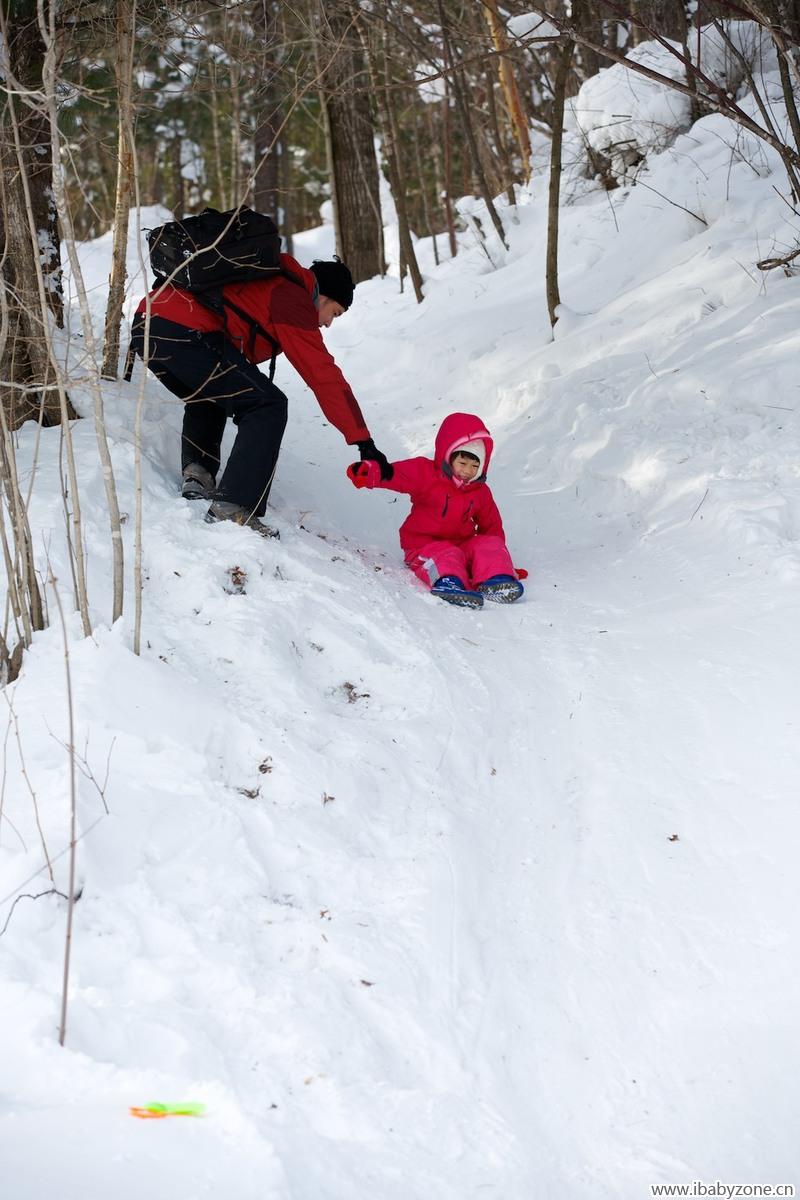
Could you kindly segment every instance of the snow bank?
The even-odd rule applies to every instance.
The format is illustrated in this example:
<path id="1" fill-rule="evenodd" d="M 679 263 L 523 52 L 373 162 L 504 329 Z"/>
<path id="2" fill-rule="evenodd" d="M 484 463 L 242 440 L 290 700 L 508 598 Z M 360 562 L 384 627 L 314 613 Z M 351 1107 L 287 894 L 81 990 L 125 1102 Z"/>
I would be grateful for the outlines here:
<path id="1" fill-rule="evenodd" d="M 617 62 L 586 81 L 567 109 L 564 161 L 590 178 L 607 173 L 611 180 L 622 181 L 635 177 L 638 165 L 672 144 L 691 124 L 691 97 L 634 71 Z M 703 27 L 699 50 L 694 36 L 688 48 L 692 62 L 716 86 L 726 88 L 760 124 L 764 120 L 748 89 L 748 72 L 752 72 L 764 89 L 774 121 L 788 132 L 775 49 L 767 32 L 753 22 L 729 22 Z M 686 84 L 686 71 L 681 58 L 683 51 L 679 44 L 646 42 L 628 52 L 627 59 L 667 78 Z M 748 134 L 739 153 L 758 158 L 761 152 L 757 140 Z M 733 129 L 727 141 L 738 140 Z"/>

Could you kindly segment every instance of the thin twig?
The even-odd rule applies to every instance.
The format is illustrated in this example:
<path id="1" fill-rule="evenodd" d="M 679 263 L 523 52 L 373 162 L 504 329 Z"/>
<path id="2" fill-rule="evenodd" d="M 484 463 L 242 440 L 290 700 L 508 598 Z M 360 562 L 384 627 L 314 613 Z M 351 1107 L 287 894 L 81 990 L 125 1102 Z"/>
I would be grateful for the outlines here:
<path id="1" fill-rule="evenodd" d="M 701 216 L 678 202 L 671 199 L 662 192 L 643 181 L 641 176 L 631 179 L 624 175 L 620 177 L 623 183 L 628 183 L 632 186 L 641 187 L 652 192 L 664 200 L 669 204 L 683 211 L 689 215 L 700 224 L 707 228 L 709 223 Z"/>
<path id="2" fill-rule="evenodd" d="M 59 1031 L 59 1044 L 63 1046 L 65 1041 L 73 919 L 75 895 L 76 841 L 76 771 L 74 725 L 74 714 L 67 628 L 64 616 L 62 603 L 57 589 L 57 580 L 50 571 L 49 581 L 53 591 L 61 625 L 63 638 L 68 714 L 70 794 L 70 808 L 69 877 L 61 1008 Z"/>
<path id="3" fill-rule="evenodd" d="M 19 884 L 10 892 L 0 900 L 0 907 L 13 898 L 20 889 L 26 886 L 45 870 L 45 863 Z M 76 838 L 76 845 L 85 839 L 101 821 L 105 819 L 105 814 L 101 814 L 80 836 Z M 54 864 L 71 851 L 72 847 L 69 844 L 50 859 Z"/>
<path id="4" fill-rule="evenodd" d="M 26 898 L 37 900 L 45 896 L 55 895 L 64 899 L 68 899 L 66 895 L 54 887 L 46 891 L 35 894 L 23 893 L 15 898 L 5 922 L 0 930 L 0 938 L 4 935 L 8 928 L 15 908 L 19 901 Z"/>
<path id="5" fill-rule="evenodd" d="M 709 489 L 707 488 L 700 502 L 697 507 L 692 514 L 689 522 L 693 521 L 706 499 L 709 494 Z"/>
<path id="6" fill-rule="evenodd" d="M 4 818 L 19 839 L 23 852 L 27 853 L 27 846 L 24 839 L 14 823 L 7 815 L 4 810 L 6 789 L 8 777 L 8 742 L 11 730 L 11 721 L 9 720 L 3 742 L 2 775 L 2 781 L 0 785 L 0 841 L 2 837 L 2 823 Z"/>
<path id="7" fill-rule="evenodd" d="M 792 262 L 800 253 L 800 246 L 797 249 L 783 257 L 762 259 L 755 263 L 757 269 L 764 271 L 768 271 L 781 266 L 785 266 Z"/>
<path id="8" fill-rule="evenodd" d="M 3 697 L 9 709 L 9 722 L 14 731 L 20 763 L 21 771 L 32 800 L 36 826 L 38 831 L 51 883 L 55 881 L 51 862 L 40 818 L 37 796 L 28 773 L 21 740 L 17 716 L 7 689 L 3 689 Z"/>
<path id="9" fill-rule="evenodd" d="M 88 761 L 88 734 L 83 755 L 75 752 L 76 763 L 81 773 L 88 781 L 92 783 L 99 795 L 107 816 L 111 814 L 105 796 L 110 770 L 110 763 L 116 736 L 111 741 L 106 762 L 105 777 L 101 786 Z M 69 746 L 55 735 L 47 726 L 51 738 L 65 750 L 69 752 Z"/>

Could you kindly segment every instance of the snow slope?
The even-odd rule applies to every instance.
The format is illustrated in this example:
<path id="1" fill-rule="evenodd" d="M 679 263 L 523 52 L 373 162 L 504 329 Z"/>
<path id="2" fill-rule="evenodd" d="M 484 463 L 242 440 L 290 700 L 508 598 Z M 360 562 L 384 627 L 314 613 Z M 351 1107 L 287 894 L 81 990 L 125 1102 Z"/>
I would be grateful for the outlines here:
<path id="1" fill-rule="evenodd" d="M 441 417 L 454 409 L 480 412 L 497 438 L 491 479 L 517 563 L 532 571 L 524 601 L 512 607 L 457 612 L 427 596 L 402 567 L 396 531 L 406 510 L 404 498 L 355 492 L 343 476 L 352 455 L 286 364 L 277 378 L 290 396 L 290 421 L 272 499 L 281 542 L 202 522 L 203 506 L 177 500 L 179 408 L 154 382 L 144 381 L 145 653 L 131 654 L 132 608 L 109 630 L 108 540 L 91 422 L 76 424 L 96 635 L 87 640 L 69 619 L 77 746 L 94 779 L 79 772 L 80 873 L 66 1048 L 56 1044 L 65 913 L 61 898 L 19 899 L 49 889 L 32 799 L 19 764 L 22 752 L 60 891 L 65 889 L 68 824 L 67 718 L 61 628 L 41 633 L 11 689 L 0 835 L 0 1062 L 0 1161 L 7 1200 L 130 1198 L 264 1200 L 463 1200 L 474 1197 L 634 1200 L 658 1182 L 798 1183 L 797 719 L 800 502 L 797 373 L 800 283 L 757 273 L 754 260 L 796 234 L 771 158 L 759 173 L 730 153 L 731 130 L 709 117 L 651 161 L 641 187 L 585 195 L 562 211 L 562 317 L 551 339 L 543 296 L 544 182 L 539 178 L 507 220 L 510 248 L 491 263 L 467 233 L 458 259 L 434 268 L 430 244 L 419 243 L 428 285 L 421 307 L 391 279 L 360 285 L 355 309 L 326 335 L 362 403 L 377 443 L 393 458 L 428 452 Z M 58 477 L 58 431 L 44 431 L 31 511 L 69 606 Z M 133 418 L 141 366 L 130 383 L 105 387 L 121 507 L 134 513 Z M 128 1105 L 185 1099 L 205 1102 L 204 1119 L 132 1120 Z M 109 244 L 85 246 L 83 264 L 100 323 Z M 302 261 L 326 251 L 326 230 L 296 239 Z M 34 430 L 19 434 L 20 462 L 33 462 Z M 245 594 L 229 594 L 232 568 L 246 575 Z M 132 516 L 125 526 L 128 570 L 132 561 Z"/>

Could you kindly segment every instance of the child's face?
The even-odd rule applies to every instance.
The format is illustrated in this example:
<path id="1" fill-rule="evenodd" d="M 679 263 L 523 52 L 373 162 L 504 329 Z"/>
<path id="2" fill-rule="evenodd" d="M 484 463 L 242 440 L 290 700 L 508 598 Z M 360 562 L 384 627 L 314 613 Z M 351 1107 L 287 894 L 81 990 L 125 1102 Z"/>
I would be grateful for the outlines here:
<path id="1" fill-rule="evenodd" d="M 454 475 L 460 480 L 464 482 L 468 482 L 475 478 L 479 470 L 479 462 L 472 456 L 457 452 L 451 459 L 451 467 Z"/>

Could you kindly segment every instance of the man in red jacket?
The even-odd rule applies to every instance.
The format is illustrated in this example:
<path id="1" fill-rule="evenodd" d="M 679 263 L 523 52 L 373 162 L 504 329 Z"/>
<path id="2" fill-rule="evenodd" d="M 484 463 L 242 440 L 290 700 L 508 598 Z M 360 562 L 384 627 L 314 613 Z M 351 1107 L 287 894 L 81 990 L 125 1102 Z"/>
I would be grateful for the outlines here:
<path id="1" fill-rule="evenodd" d="M 267 280 L 225 285 L 221 290 L 221 312 L 203 305 L 193 293 L 168 285 L 160 285 L 141 301 L 132 325 L 132 346 L 159 380 L 184 403 L 182 442 L 183 497 L 210 499 L 207 521 L 232 520 L 267 536 L 278 536 L 258 519 L 264 514 L 287 418 L 287 398 L 272 382 L 275 354 L 283 352 L 313 392 L 325 416 L 360 453 L 361 459 L 378 462 L 383 478 L 391 478 L 392 467 L 373 442 L 356 399 L 322 339 L 320 328 L 327 327 L 352 304 L 354 285 L 349 269 L 338 260 L 316 263 L 306 270 L 290 256 L 281 254 L 282 273 Z M 216 484 L 222 438 L 228 416 L 232 418 L 238 430 L 223 476 Z M 272 359 L 269 377 L 261 372 L 256 364 Z M 149 306 L 150 320 L 145 357 L 146 315 Z"/>

